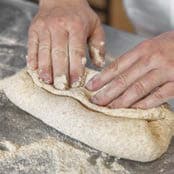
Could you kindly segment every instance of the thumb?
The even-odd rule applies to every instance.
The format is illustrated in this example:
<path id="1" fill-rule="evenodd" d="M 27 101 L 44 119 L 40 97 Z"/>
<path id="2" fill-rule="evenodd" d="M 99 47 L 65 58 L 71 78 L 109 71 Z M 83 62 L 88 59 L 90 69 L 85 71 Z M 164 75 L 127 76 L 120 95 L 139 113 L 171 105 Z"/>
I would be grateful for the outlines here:
<path id="1" fill-rule="evenodd" d="M 100 22 L 101 21 L 97 22 L 96 26 L 93 32 L 90 37 L 88 42 L 89 48 L 89 53 L 92 61 L 94 65 L 98 66 L 99 67 L 103 67 L 105 63 L 104 59 L 105 55 L 105 34 L 102 26 Z"/>

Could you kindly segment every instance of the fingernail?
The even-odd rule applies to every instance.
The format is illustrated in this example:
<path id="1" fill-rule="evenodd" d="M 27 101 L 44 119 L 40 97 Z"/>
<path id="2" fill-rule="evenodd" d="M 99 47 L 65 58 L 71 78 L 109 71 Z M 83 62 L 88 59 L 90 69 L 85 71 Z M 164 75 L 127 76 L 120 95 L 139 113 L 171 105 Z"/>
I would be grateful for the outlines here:
<path id="1" fill-rule="evenodd" d="M 38 73 L 40 78 L 46 83 L 48 84 L 52 83 L 52 80 L 49 74 L 45 73 L 44 72 L 44 71 L 40 69 Z"/>
<path id="2" fill-rule="evenodd" d="M 90 80 L 85 86 L 88 90 L 92 90 L 93 84 L 92 80 Z"/>
<path id="3" fill-rule="evenodd" d="M 101 46 L 104 46 L 105 44 L 104 40 L 103 42 L 102 40 L 100 43 Z"/>
<path id="4" fill-rule="evenodd" d="M 68 89 L 68 81 L 66 77 L 66 75 L 62 75 L 60 76 L 56 76 L 54 79 L 54 86 L 55 88 L 60 90 L 64 90 Z"/>
<path id="5" fill-rule="evenodd" d="M 107 106 L 112 109 L 116 109 L 117 107 L 117 109 L 122 108 L 124 108 L 123 104 L 121 102 L 117 101 L 111 103 Z"/>
<path id="6" fill-rule="evenodd" d="M 101 68 L 105 66 L 105 62 L 103 58 L 101 57 L 97 57 L 99 58 L 95 60 L 95 64 L 100 67 L 101 67 Z"/>
<path id="7" fill-rule="evenodd" d="M 94 75 L 96 76 L 92 77 L 92 79 L 88 81 L 86 85 L 84 86 L 89 90 L 93 90 L 94 88 L 95 82 L 97 81 L 98 77 L 98 75 Z"/>
<path id="8" fill-rule="evenodd" d="M 95 59 L 95 64 L 101 68 L 105 66 L 105 62 L 103 58 L 101 56 L 99 60 L 99 57 L 96 61 Z"/>
<path id="9" fill-rule="evenodd" d="M 72 75 L 71 75 L 70 79 L 71 87 L 75 88 L 80 87 L 82 78 L 77 75 L 78 74 L 74 74 Z"/>
<path id="10" fill-rule="evenodd" d="M 102 57 L 98 57 L 95 61 L 96 65 L 97 65 L 102 68 L 103 67 L 105 66 L 105 62 Z"/>
<path id="11" fill-rule="evenodd" d="M 138 109 L 144 109 L 144 105 L 140 104 L 135 104 L 137 105 L 132 105 L 131 108 Z"/>
<path id="12" fill-rule="evenodd" d="M 110 103 L 107 107 L 111 109 L 113 108 L 113 105 L 111 104 Z"/>
<path id="13" fill-rule="evenodd" d="M 50 79 L 44 79 L 44 82 L 47 84 L 51 84 L 52 82 L 52 80 Z"/>
<path id="14" fill-rule="evenodd" d="M 48 84 L 52 83 L 52 81 L 49 76 L 50 75 L 46 74 L 42 77 L 44 82 Z"/>
<path id="15" fill-rule="evenodd" d="M 76 88 L 81 86 L 81 80 L 80 79 L 78 80 L 73 82 L 71 86 L 72 88 Z"/>
<path id="16" fill-rule="evenodd" d="M 81 62 L 82 60 L 82 65 L 85 66 L 87 61 L 86 57 L 82 57 Z"/>
<path id="17" fill-rule="evenodd" d="M 97 98 L 93 96 L 94 97 L 91 97 L 90 101 L 95 104 L 98 104 L 98 99 Z"/>

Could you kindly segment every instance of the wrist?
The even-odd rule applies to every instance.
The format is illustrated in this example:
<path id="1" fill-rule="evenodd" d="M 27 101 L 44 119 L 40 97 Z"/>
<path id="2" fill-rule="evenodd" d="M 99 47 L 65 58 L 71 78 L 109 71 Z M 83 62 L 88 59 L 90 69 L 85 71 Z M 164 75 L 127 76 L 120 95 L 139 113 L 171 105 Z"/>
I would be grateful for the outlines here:
<path id="1" fill-rule="evenodd" d="M 39 7 L 47 7 L 51 5 L 56 5 L 54 4 L 58 3 L 59 0 L 39 0 Z"/>
<path id="2" fill-rule="evenodd" d="M 39 7 L 54 7 L 55 6 L 63 4 L 61 3 L 65 4 L 69 4 L 69 3 L 73 4 L 78 3 L 83 3 L 81 2 L 89 4 L 88 3 L 88 1 L 86 0 L 70 0 L 72 1 L 68 0 L 39 0 Z"/>

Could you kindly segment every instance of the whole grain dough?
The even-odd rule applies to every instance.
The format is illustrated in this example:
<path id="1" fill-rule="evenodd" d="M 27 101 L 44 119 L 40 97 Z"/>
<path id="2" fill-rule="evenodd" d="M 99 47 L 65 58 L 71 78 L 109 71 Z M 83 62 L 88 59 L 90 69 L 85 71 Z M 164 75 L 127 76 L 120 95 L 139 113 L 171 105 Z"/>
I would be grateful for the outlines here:
<path id="1" fill-rule="evenodd" d="M 163 111 L 165 110 L 164 106 L 159 106 L 161 107 L 149 109 L 144 112 L 144 110 L 140 109 L 112 109 L 105 107 L 99 106 L 94 104 L 89 101 L 89 98 L 97 92 L 92 92 L 83 87 L 77 88 L 72 88 L 68 90 L 61 90 L 55 89 L 57 88 L 52 85 L 50 85 L 45 83 L 39 79 L 37 71 L 32 71 L 28 69 L 27 71 L 32 78 L 35 84 L 40 87 L 44 89 L 53 94 L 61 96 L 67 96 L 73 98 L 77 100 L 86 107 L 94 111 L 103 113 L 109 116 L 118 117 L 122 117 L 133 118 L 149 120 L 154 120 L 161 119 L 165 117 L 165 115 Z M 85 79 L 84 86 L 88 81 L 88 80 L 98 73 L 97 71 L 86 69 L 86 74 L 87 74 Z"/>
<path id="2" fill-rule="evenodd" d="M 57 90 L 50 86 L 46 86 L 38 80 L 37 76 L 34 77 L 35 72 L 28 73 L 26 68 L 19 73 L 0 82 L 0 87 L 11 101 L 19 107 L 56 129 L 67 135 L 84 143 L 94 148 L 112 155 L 122 158 L 145 162 L 154 160 L 160 157 L 167 149 L 174 131 L 174 114 L 165 106 L 148 110 L 121 109 L 116 109 L 109 113 L 105 109 L 99 110 L 94 107 L 94 105 L 89 105 L 89 103 L 83 103 L 85 99 L 82 96 L 88 96 L 88 93 L 81 88 L 76 91 L 65 91 L 61 93 Z M 158 117 L 153 118 L 153 112 L 155 115 L 157 111 Z M 80 90 L 82 92 L 81 97 L 79 97 Z M 88 73 L 90 74 L 90 69 Z"/>

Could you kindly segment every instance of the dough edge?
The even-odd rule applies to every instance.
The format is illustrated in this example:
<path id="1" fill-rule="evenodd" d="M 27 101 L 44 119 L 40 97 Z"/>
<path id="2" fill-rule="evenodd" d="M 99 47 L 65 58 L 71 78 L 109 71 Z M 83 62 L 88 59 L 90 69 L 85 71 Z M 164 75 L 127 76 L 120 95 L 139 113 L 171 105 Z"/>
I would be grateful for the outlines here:
<path id="1" fill-rule="evenodd" d="M 88 124 L 84 129 L 83 126 L 73 130 L 73 127 L 67 128 L 66 126 L 67 122 L 64 120 L 58 121 L 59 117 L 55 111 L 53 111 L 53 117 L 51 121 L 47 120 L 45 117 L 45 112 L 44 110 L 38 113 L 38 108 L 34 108 L 37 106 L 28 106 L 31 102 L 29 98 L 24 104 L 25 99 L 24 92 L 26 96 L 28 88 L 31 90 L 28 98 L 31 96 L 35 102 L 33 97 L 38 94 L 31 91 L 35 90 L 39 93 L 41 93 L 50 97 L 56 99 L 56 97 L 35 85 L 29 77 L 25 70 L 24 70 L 11 77 L 7 78 L 0 82 L 0 87 L 11 101 L 21 108 L 26 111 L 45 122 L 45 123 L 54 128 L 92 147 L 118 157 L 123 158 L 139 161 L 145 162 L 154 160 L 160 157 L 167 149 L 174 131 L 173 130 L 173 112 L 165 108 L 165 119 L 154 121 L 149 121 L 116 117 L 109 117 L 101 113 L 94 112 L 86 113 L 89 118 L 92 113 L 91 120 L 97 120 L 102 123 L 104 122 L 104 127 L 101 127 L 100 123 L 93 121 L 94 127 L 95 129 L 90 137 L 87 131 L 84 135 L 77 132 L 77 130 L 82 131 L 79 129 L 85 130 L 89 130 Z M 8 85 L 11 83 L 22 89 L 23 85 L 27 88 L 23 91 L 16 91 L 12 92 L 12 85 Z M 138 132 L 135 132 L 135 135 L 130 135 L 134 137 L 131 140 L 127 134 L 128 133 L 132 125 L 133 132 L 137 129 Z M 123 137 L 121 141 L 121 135 L 119 135 L 117 131 L 123 129 L 122 133 Z M 78 118 L 83 120 L 84 124 L 87 124 L 84 118 Z M 120 125 L 116 123 L 118 122 L 122 125 L 118 128 L 116 127 Z M 128 131 L 126 132 L 125 126 L 128 126 Z M 26 83 L 24 83 L 26 79 L 30 80 Z M 111 132 L 105 129 L 108 127 L 111 131 Z M 17 81 L 22 82 L 19 86 Z M 100 135 L 105 136 L 100 139 L 97 139 L 102 136 Z M 34 98 L 37 99 L 40 94 Z M 71 124 L 71 119 L 68 124 L 72 125 Z M 63 121 L 63 127 L 60 126 Z M 127 137 L 130 141 L 125 140 Z M 42 106 L 42 102 L 38 105 Z M 141 136 L 145 136 L 142 140 Z M 141 125 L 139 129 L 136 128 Z M 102 129 L 106 130 L 106 135 L 104 130 Z M 92 136 L 96 136 L 96 138 Z M 135 145 L 136 139 L 137 141 Z M 108 125 L 111 124 L 111 126 Z"/>
<path id="2" fill-rule="evenodd" d="M 106 114 L 107 116 L 118 117 L 134 118 L 138 119 L 147 120 L 156 120 L 165 118 L 165 114 L 164 113 L 166 108 L 165 105 L 162 105 L 158 107 L 150 109 L 145 110 L 141 109 L 130 109 L 132 108 L 124 109 L 111 109 L 106 107 L 100 106 L 93 104 L 88 100 L 90 96 L 91 96 L 94 94 L 83 87 L 77 88 L 72 88 L 69 90 L 59 90 L 55 88 L 51 85 L 46 84 L 40 80 L 39 79 L 37 71 L 32 71 L 28 69 L 27 71 L 32 78 L 35 84 L 45 90 L 53 94 L 63 96 L 67 96 L 73 98 L 77 100 L 83 105 L 88 108 L 96 112 L 100 112 Z M 86 69 L 87 76 L 85 84 L 86 84 L 88 80 L 98 73 L 99 72 L 93 71 L 95 70 Z"/>

